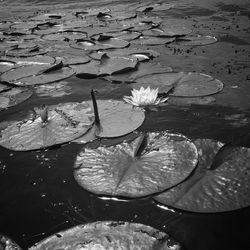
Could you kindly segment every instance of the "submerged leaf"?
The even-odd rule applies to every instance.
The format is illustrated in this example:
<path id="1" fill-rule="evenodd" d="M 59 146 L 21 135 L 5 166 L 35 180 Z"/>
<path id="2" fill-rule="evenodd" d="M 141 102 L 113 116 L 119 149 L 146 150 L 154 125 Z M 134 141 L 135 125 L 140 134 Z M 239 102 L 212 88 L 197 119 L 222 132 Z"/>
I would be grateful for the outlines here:
<path id="1" fill-rule="evenodd" d="M 157 201 L 165 205 L 193 212 L 207 213 L 222 212 L 234 210 L 249 206 L 250 202 L 249 194 L 250 190 L 249 181 L 250 183 L 250 149 L 242 147 L 224 146 L 224 148 L 222 143 L 207 139 L 199 139 L 195 141 L 199 154 L 199 163 L 193 175 L 184 182 L 169 190 L 153 198 Z"/>
<path id="2" fill-rule="evenodd" d="M 160 192 L 177 184 L 182 181 L 192 172 L 196 165 L 198 156 L 196 148 L 194 144 L 184 136 L 178 134 L 160 133 L 150 133 L 144 146 L 139 155 L 134 153 L 138 148 L 138 144 L 143 142 L 137 138 L 130 143 L 124 143 L 109 147 L 101 147 L 94 149 L 83 148 L 76 158 L 74 174 L 76 180 L 82 187 L 94 193 L 101 195 L 106 195 L 130 197 L 140 197 L 150 195 L 154 193 Z"/>
<path id="3" fill-rule="evenodd" d="M 58 144 L 61 144 L 73 140 L 87 132 L 93 123 L 94 117 L 89 104 L 85 102 L 81 103 L 68 103 L 60 104 L 35 110 L 35 114 L 31 117 L 25 120 L 14 122 L 1 131 L 0 145 L 9 149 L 20 151 L 24 151 L 44 148 Z"/>
<path id="4" fill-rule="evenodd" d="M 117 221 L 98 221 L 96 222 L 76 226 L 65 231 L 59 232 L 45 239 L 31 247 L 30 250 L 57 249 L 83 249 L 83 247 L 86 249 L 115 249 L 120 250 L 125 249 L 139 249 L 150 250 L 154 249 L 157 244 L 157 249 L 172 250 L 180 250 L 181 248 L 179 243 L 178 243 L 167 234 L 151 227 L 142 224 Z"/>

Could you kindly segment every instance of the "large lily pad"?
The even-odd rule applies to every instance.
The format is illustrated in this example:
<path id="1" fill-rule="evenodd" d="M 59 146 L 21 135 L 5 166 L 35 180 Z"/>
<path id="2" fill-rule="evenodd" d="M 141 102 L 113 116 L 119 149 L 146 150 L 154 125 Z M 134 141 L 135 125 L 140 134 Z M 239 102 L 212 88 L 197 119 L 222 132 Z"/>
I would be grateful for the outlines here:
<path id="1" fill-rule="evenodd" d="M 138 89 L 142 86 L 150 86 L 154 88 L 158 88 L 160 93 L 167 93 L 171 88 L 171 95 L 175 96 L 190 97 L 195 97 L 211 95 L 217 93 L 223 89 L 223 83 L 217 79 L 214 78 L 208 75 L 197 73 L 187 72 L 189 73 L 183 72 L 175 73 L 174 71 L 169 73 L 164 73 L 148 75 L 137 78 L 135 84 L 132 84 L 132 87 Z"/>
<path id="2" fill-rule="evenodd" d="M 46 40 L 55 41 L 67 41 L 81 39 L 85 39 L 87 36 L 87 34 L 83 32 L 69 31 L 63 31 L 65 32 L 61 32 L 49 34 L 42 36 L 42 39 Z"/>
<path id="3" fill-rule="evenodd" d="M 144 142 L 140 136 L 131 143 L 124 143 L 109 147 L 101 147 L 94 149 L 83 148 L 76 158 L 74 174 L 76 181 L 84 188 L 99 195 L 105 195 L 129 197 L 140 197 L 149 195 L 160 192 L 177 184 L 185 179 L 192 172 L 196 165 L 198 156 L 196 147 L 192 142 L 182 135 L 165 133 L 150 133 Z M 145 142 L 144 148 L 140 149 Z"/>
<path id="4" fill-rule="evenodd" d="M 1 131 L 0 144 L 2 146 L 12 150 L 21 151 L 33 150 L 47 147 L 67 142 L 77 138 L 87 132 L 92 125 L 94 120 L 89 103 L 66 103 L 34 110 L 36 114 L 24 120 L 14 122 Z"/>
<path id="5" fill-rule="evenodd" d="M 7 71 L 1 75 L 1 80 L 5 82 L 12 83 L 13 83 L 24 77 L 30 76 L 38 74 L 44 70 L 45 70 L 49 67 L 46 65 L 24 65 L 19 67 L 11 69 Z"/>
<path id="6" fill-rule="evenodd" d="M 198 35 L 196 36 L 187 36 L 178 38 L 178 40 L 176 42 L 181 45 L 192 46 L 199 46 L 212 44 L 218 41 L 217 40 L 215 37 L 211 36 L 208 36 Z"/>
<path id="7" fill-rule="evenodd" d="M 140 12 L 157 11 L 162 11 L 171 9 L 174 5 L 173 4 L 165 3 L 156 3 L 154 4 L 150 4 L 138 7 L 137 9 L 136 7 L 136 11 Z"/>
<path id="8" fill-rule="evenodd" d="M 0 83 L 0 92 L 5 91 L 8 89 L 10 89 L 10 86 L 5 85 Z"/>
<path id="9" fill-rule="evenodd" d="M 31 97 L 33 92 L 30 90 L 26 88 L 13 88 L 9 90 L 1 93 L 0 94 L 0 110 L 3 109 L 16 105 L 26 100 Z"/>
<path id="10" fill-rule="evenodd" d="M 53 235 L 32 246 L 29 250 L 58 249 L 69 249 L 73 250 L 80 249 L 114 249 L 118 250 L 129 249 L 140 249 L 149 250 L 154 249 L 177 250 L 181 248 L 179 243 L 178 243 L 165 233 L 148 226 L 142 224 L 116 221 L 98 221 L 96 222 L 76 226 L 65 231 L 60 232 Z"/>
<path id="11" fill-rule="evenodd" d="M 121 101 L 111 100 L 98 100 L 97 103 L 100 121 L 100 124 L 93 129 L 95 130 L 89 131 L 96 137 L 117 137 L 125 135 L 135 130 L 142 125 L 145 118 L 145 115 L 143 110 L 139 108 L 134 108 L 130 105 Z M 83 141 L 81 137 L 77 140 L 80 142 Z M 84 139 L 86 142 L 86 137 L 84 134 Z M 92 103 L 89 105 L 93 108 Z M 90 137 L 93 138 L 93 136 Z"/>
<path id="12" fill-rule="evenodd" d="M 73 69 L 69 67 L 62 67 L 64 68 L 47 73 L 46 73 L 24 77 L 12 83 L 18 86 L 26 86 L 43 84 L 55 82 L 66 79 L 70 77 L 75 73 L 74 69 Z"/>
<path id="13" fill-rule="evenodd" d="M 138 63 L 137 59 L 130 57 L 132 58 L 126 57 L 109 57 L 105 55 L 102 56 L 101 62 L 93 61 L 89 63 L 86 64 L 73 66 L 76 72 L 76 76 L 80 78 L 88 78 L 101 76 L 105 75 L 109 75 L 126 72 L 127 71 L 135 69 Z"/>
<path id="14" fill-rule="evenodd" d="M 173 37 L 153 37 L 147 36 L 143 36 L 139 38 L 131 41 L 131 43 L 135 44 L 144 45 L 152 46 L 157 45 L 162 45 L 170 43 L 174 41 L 176 39 Z"/>
<path id="15" fill-rule="evenodd" d="M 110 39 L 103 41 L 95 41 L 81 39 L 75 43 L 71 44 L 71 47 L 78 49 L 89 50 L 93 51 L 107 49 L 124 48 L 128 46 L 129 44 L 130 43 L 126 41 L 118 38 L 110 38 Z"/>
<path id="16" fill-rule="evenodd" d="M 153 198 L 157 201 L 163 204 L 184 210 L 203 213 L 220 212 L 229 211 L 246 207 L 250 205 L 250 198 L 249 196 L 250 188 L 249 184 L 250 180 L 250 149 L 242 147 L 224 146 L 219 142 L 206 139 L 200 139 L 195 141 L 199 154 L 199 161 L 198 166 L 193 175 L 181 184 Z"/>

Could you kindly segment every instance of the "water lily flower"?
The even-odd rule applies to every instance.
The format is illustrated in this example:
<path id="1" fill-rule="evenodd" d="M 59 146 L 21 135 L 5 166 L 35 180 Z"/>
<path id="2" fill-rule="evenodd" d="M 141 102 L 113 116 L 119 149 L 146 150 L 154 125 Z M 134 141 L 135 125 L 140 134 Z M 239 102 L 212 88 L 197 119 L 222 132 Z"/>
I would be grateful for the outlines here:
<path id="1" fill-rule="evenodd" d="M 154 89 L 150 89 L 149 85 L 147 88 L 142 87 L 138 90 L 134 89 L 131 91 L 132 95 L 133 96 L 124 96 L 124 101 L 135 106 L 142 106 L 153 105 L 157 105 L 166 101 L 169 98 L 158 98 L 158 88 Z"/>

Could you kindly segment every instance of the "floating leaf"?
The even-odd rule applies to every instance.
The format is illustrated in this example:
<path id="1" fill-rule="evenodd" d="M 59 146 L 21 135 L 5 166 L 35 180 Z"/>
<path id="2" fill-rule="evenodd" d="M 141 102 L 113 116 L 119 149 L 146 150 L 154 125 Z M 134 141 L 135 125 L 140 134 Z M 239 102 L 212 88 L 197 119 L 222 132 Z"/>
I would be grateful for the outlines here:
<path id="1" fill-rule="evenodd" d="M 143 148 L 139 154 L 137 154 L 138 150 L 143 142 L 140 137 L 135 140 L 131 143 L 124 143 L 109 147 L 101 147 L 94 149 L 83 148 L 76 158 L 74 174 L 76 180 L 82 187 L 94 193 L 101 195 L 106 195 L 130 197 L 140 197 L 160 192 L 177 184 L 185 179 L 195 167 L 197 162 L 197 151 L 195 145 L 184 136 L 178 134 L 160 133 L 150 133 Z"/>
<path id="2" fill-rule="evenodd" d="M 100 72 L 102 74 L 106 74 L 110 75 L 120 73 L 127 72 L 127 71 L 135 69 L 138 63 L 138 62 L 136 59 L 124 57 L 110 57 L 112 58 L 107 58 L 106 62 L 101 65 Z"/>
<path id="3" fill-rule="evenodd" d="M 110 39 L 103 41 L 97 41 L 85 40 L 81 39 L 75 43 L 73 43 L 72 42 L 71 47 L 78 49 L 89 50 L 95 51 L 98 50 L 109 49 L 120 48 L 124 48 L 128 46 L 129 44 L 130 43 L 126 41 L 121 39 L 115 38 L 110 38 Z"/>
<path id="4" fill-rule="evenodd" d="M 140 12 L 157 11 L 162 11 L 171 9 L 171 8 L 175 6 L 173 4 L 165 3 L 157 3 L 153 4 L 150 4 L 136 8 L 136 11 Z"/>
<path id="5" fill-rule="evenodd" d="M 176 39 L 173 37 L 161 37 L 155 38 L 157 37 L 151 37 L 143 36 L 135 40 L 133 40 L 130 42 L 134 44 L 145 45 L 151 46 L 158 45 L 162 45 L 173 42 Z"/>
<path id="6" fill-rule="evenodd" d="M 48 65 L 24 65 L 19 67 L 11 69 L 7 71 L 1 75 L 1 80 L 5 82 L 12 83 L 14 83 L 20 79 L 25 77 L 34 75 L 38 74 L 44 70 L 48 68 Z"/>
<path id="7" fill-rule="evenodd" d="M 171 72 L 174 70 L 172 68 L 167 66 L 163 66 L 159 64 L 146 63 L 142 64 L 142 62 L 139 66 L 137 71 L 132 74 L 131 75 L 129 78 L 131 81 L 135 81 L 135 79 L 145 76 L 154 74 L 158 73 L 162 73 Z"/>
<path id="8" fill-rule="evenodd" d="M 163 21 L 160 26 L 155 29 L 159 29 L 162 31 L 162 35 L 173 36 L 182 36 L 190 34 L 192 31 L 192 22 L 191 22 L 186 19 L 178 19 L 168 18 Z"/>
<path id="9" fill-rule="evenodd" d="M 31 117 L 21 121 L 16 121 L 1 131 L 0 145 L 9 149 L 20 151 L 34 150 L 64 143 L 73 140 L 87 132 L 93 123 L 94 117 L 89 104 L 85 102 L 81 103 L 68 103 L 60 104 L 48 107 L 44 107 L 41 109 L 37 108 L 34 115 Z"/>
<path id="10" fill-rule="evenodd" d="M 16 105 L 26 100 L 32 96 L 33 92 L 30 90 L 26 88 L 13 88 L 11 89 L 0 93 L 0 110 L 3 109 Z"/>
<path id="11" fill-rule="evenodd" d="M 199 35 L 195 36 L 187 36 L 178 38 L 178 40 L 176 40 L 177 43 L 181 45 L 193 46 L 206 45 L 212 44 L 216 42 L 217 42 L 217 40 L 216 38 L 211 36 L 206 36 Z"/>
<path id="12" fill-rule="evenodd" d="M 22 58 L 24 57 L 17 58 L 19 57 L 12 57 L 11 59 L 18 65 L 53 65 L 55 62 L 55 58 L 49 56 L 41 55 L 37 55 L 37 56 Z"/>
<path id="13" fill-rule="evenodd" d="M 150 86 L 153 88 L 158 88 L 160 93 L 167 93 L 171 89 L 171 96 L 194 97 L 205 96 L 217 93 L 223 89 L 223 83 L 220 81 L 208 75 L 197 73 L 187 72 L 189 73 L 183 72 L 175 73 L 174 71 L 169 73 L 162 73 L 143 76 L 136 79 L 136 83 L 131 85 L 132 87 L 138 89 L 142 86 Z"/>
<path id="14" fill-rule="evenodd" d="M 10 87 L 1 83 L 0 84 L 0 92 L 5 91 L 9 89 L 10 89 Z"/>
<path id="15" fill-rule="evenodd" d="M 65 31 L 63 32 L 55 33 L 44 35 L 43 34 L 42 39 L 46 40 L 55 41 L 67 41 L 81 39 L 85 39 L 87 36 L 87 34 L 83 32 L 71 31 Z"/>
<path id="16" fill-rule="evenodd" d="M 95 135 L 98 137 L 117 137 L 125 135 L 135 130 L 142 125 L 145 118 L 145 115 L 143 110 L 139 108 L 134 108 L 130 105 L 121 101 L 109 100 L 98 100 L 97 105 L 99 114 L 100 124 L 96 128 Z M 92 109 L 93 111 L 93 104 L 91 104 Z M 81 142 L 81 138 L 80 139 Z"/>
<path id="17" fill-rule="evenodd" d="M 135 69 L 138 63 L 139 62 L 135 59 L 126 57 L 107 57 L 105 54 L 105 59 L 102 58 L 101 62 L 92 61 L 92 62 L 86 64 L 73 66 L 76 72 L 76 76 L 80 78 L 89 78 L 107 75 L 109 75 L 126 72 L 127 71 Z"/>
<path id="18" fill-rule="evenodd" d="M 206 105 L 214 102 L 217 100 L 212 96 L 206 96 L 204 97 L 184 97 L 186 98 L 180 97 L 169 97 L 168 100 L 167 104 L 179 105 L 183 106 L 182 105 L 186 106 L 187 105 L 194 105 L 192 104 L 199 105 Z"/>
<path id="19" fill-rule="evenodd" d="M 163 204 L 185 210 L 195 212 L 205 213 L 224 212 L 242 208 L 250 205 L 250 200 L 249 196 L 250 188 L 249 184 L 250 178 L 250 149 L 242 147 L 235 147 L 228 145 L 223 146 L 222 143 L 207 139 L 200 139 L 195 141 L 199 154 L 199 161 L 198 166 L 193 175 L 181 184 L 153 198 L 157 201 Z"/>
<path id="20" fill-rule="evenodd" d="M 154 249 L 177 250 L 181 249 L 180 244 L 165 233 L 148 226 L 142 224 L 117 221 L 98 221 L 93 223 L 89 223 L 84 225 L 79 225 L 61 232 L 55 234 L 45 239 L 31 247 L 29 250 L 58 249 L 79 249 L 84 247 L 86 249 L 141 249 L 147 250 Z"/>
<path id="21" fill-rule="evenodd" d="M 40 74 L 32 76 L 24 77 L 14 82 L 13 83 L 18 86 L 26 86 L 43 84 L 56 82 L 62 80 L 66 79 L 72 76 L 75 72 L 72 68 L 68 67 L 64 67 L 60 69 L 49 73 Z"/>

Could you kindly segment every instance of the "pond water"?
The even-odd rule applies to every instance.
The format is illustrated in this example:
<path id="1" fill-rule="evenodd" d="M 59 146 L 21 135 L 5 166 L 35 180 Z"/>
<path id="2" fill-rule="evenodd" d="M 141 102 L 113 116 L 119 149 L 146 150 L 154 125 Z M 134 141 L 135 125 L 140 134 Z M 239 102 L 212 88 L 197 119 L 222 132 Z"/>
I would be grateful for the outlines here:
<path id="1" fill-rule="evenodd" d="M 48 149 L 35 151 L 19 152 L 0 147 L 0 233 L 9 236 L 25 249 L 49 235 L 82 223 L 104 220 L 121 220 L 146 224 L 168 233 L 184 246 L 188 250 L 242 249 L 250 245 L 248 225 L 250 218 L 250 207 L 222 213 L 193 213 L 160 206 L 149 197 L 141 199 L 129 200 L 119 200 L 115 198 L 99 197 L 85 190 L 76 183 L 72 170 L 76 156 L 83 146 L 75 143 L 70 143 Z M 199 1 L 181 0 L 170 2 L 175 6 L 171 9 L 152 13 L 154 17 L 169 18 L 178 18 L 185 21 L 193 27 L 195 34 L 216 37 L 218 42 L 204 46 L 194 46 L 174 45 L 170 44 L 144 47 L 160 52 L 160 56 L 153 59 L 153 63 L 172 67 L 174 71 L 197 72 L 213 76 L 224 84 L 223 91 L 211 96 L 215 98 L 212 102 L 192 105 L 174 98 L 170 100 L 170 104 L 162 107 L 160 111 L 148 110 L 146 120 L 138 131 L 157 131 L 170 130 L 183 134 L 192 140 L 199 138 L 206 138 L 213 139 L 238 146 L 250 147 L 250 27 L 249 23 L 250 15 L 250 5 L 247 1 Z M 0 111 L 0 122 L 24 117 L 32 108 L 43 104 L 50 105 L 59 103 L 90 100 L 90 89 L 97 89 L 97 99 L 120 99 L 125 95 L 130 95 L 130 89 L 128 85 L 112 84 L 101 78 L 89 79 L 81 79 L 73 76 L 65 80 L 67 95 L 63 92 L 62 96 L 54 97 L 44 94 L 41 89 L 28 100 L 10 108 Z M 44 0 L 21 0 L 17 1 L 4 0 L 0 2 L 0 21 L 12 21 L 26 18 L 37 11 L 61 12 L 66 11 L 78 11 L 85 8 L 102 7 L 113 7 L 121 5 L 140 4 L 135 1 L 109 1 L 105 0 L 97 1 L 56 0 L 50 1 Z"/>

